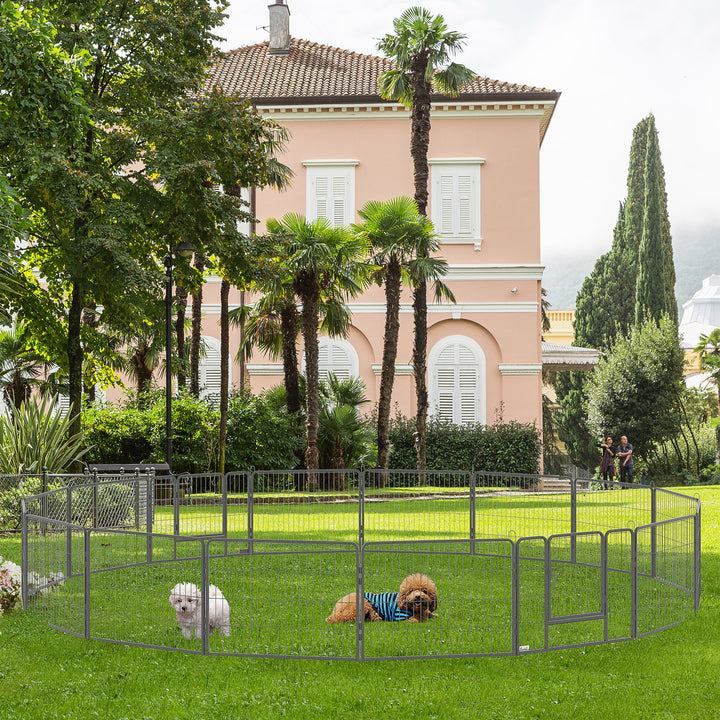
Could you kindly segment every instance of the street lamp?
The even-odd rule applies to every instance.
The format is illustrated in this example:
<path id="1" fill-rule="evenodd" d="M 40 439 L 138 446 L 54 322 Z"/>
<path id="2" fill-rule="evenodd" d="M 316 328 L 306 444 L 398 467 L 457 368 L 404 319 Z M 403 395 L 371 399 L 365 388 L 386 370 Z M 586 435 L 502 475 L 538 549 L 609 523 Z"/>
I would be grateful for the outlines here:
<path id="1" fill-rule="evenodd" d="M 173 254 L 171 250 L 165 257 L 164 262 L 166 270 L 165 315 L 166 383 L 166 462 L 168 466 L 168 472 L 172 473 L 172 355 L 171 351 L 172 339 L 172 324 Z M 175 247 L 175 255 L 184 258 L 190 258 L 196 249 L 190 242 L 182 241 Z"/>

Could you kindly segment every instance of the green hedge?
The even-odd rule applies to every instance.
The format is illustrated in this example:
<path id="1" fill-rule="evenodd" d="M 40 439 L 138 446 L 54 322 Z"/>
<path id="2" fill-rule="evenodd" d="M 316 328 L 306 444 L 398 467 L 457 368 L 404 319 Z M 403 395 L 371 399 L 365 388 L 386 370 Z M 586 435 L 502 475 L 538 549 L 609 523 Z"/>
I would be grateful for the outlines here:
<path id="1" fill-rule="evenodd" d="M 233 395 L 229 400 L 226 452 L 226 471 L 292 468 L 297 464 L 296 453 L 304 451 L 302 429 L 284 408 L 276 406 L 273 400 L 246 392 Z M 140 399 L 133 398 L 119 405 L 96 406 L 83 413 L 83 427 L 86 441 L 91 448 L 87 456 L 88 464 L 161 462 L 165 460 L 165 402 L 163 392 L 158 392 Z M 172 415 L 173 471 L 178 472 L 201 473 L 217 470 L 219 413 L 215 405 L 183 393 L 173 399 Z"/>
<path id="2" fill-rule="evenodd" d="M 427 470 L 474 470 L 479 471 L 525 473 L 535 474 L 540 472 L 541 443 L 538 430 L 534 424 L 502 423 L 486 426 L 480 424 L 468 425 L 456 425 L 448 421 L 430 420 L 428 424 L 427 441 Z M 388 465 L 394 469 L 411 469 L 416 467 L 416 458 L 414 444 L 414 418 L 396 417 L 391 423 L 390 433 L 391 451 Z"/>
<path id="3" fill-rule="evenodd" d="M 541 444 L 537 427 L 513 422 L 490 425 L 455 425 L 447 421 L 430 420 L 428 424 L 427 451 L 427 468 L 441 470 L 472 470 L 538 474 L 540 465 Z M 305 449 L 304 427 L 269 395 L 254 396 L 248 392 L 235 393 L 229 401 L 225 471 L 238 471 L 295 468 Z M 156 393 L 140 402 L 133 398 L 122 405 L 97 407 L 84 411 L 83 423 L 86 440 L 92 447 L 87 456 L 89 463 L 159 462 L 165 460 L 165 406 L 163 393 Z M 219 414 L 216 406 L 182 393 L 173 403 L 173 471 L 200 473 L 217 470 Z M 390 432 L 391 451 L 389 464 L 392 469 L 412 469 L 416 467 L 413 419 L 398 417 L 392 421 Z"/>

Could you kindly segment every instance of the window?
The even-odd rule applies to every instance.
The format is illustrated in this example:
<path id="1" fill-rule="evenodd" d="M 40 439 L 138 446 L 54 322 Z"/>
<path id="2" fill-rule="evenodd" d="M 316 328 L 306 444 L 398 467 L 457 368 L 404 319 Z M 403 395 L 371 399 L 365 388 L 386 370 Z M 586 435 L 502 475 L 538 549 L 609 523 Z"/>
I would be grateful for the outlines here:
<path id="1" fill-rule="evenodd" d="M 333 161 L 307 161 L 303 163 L 307 169 L 306 217 L 311 221 L 323 217 L 327 218 L 334 227 L 348 225 L 355 221 L 355 167 L 359 161 L 351 160 L 337 160 Z"/>
<path id="2" fill-rule="evenodd" d="M 484 354 L 478 344 L 469 338 L 462 336 L 451 336 L 440 341 L 432 350 L 429 357 L 430 397 L 430 412 L 433 416 L 459 424 L 485 423 L 485 361 Z"/>
<path id="3" fill-rule="evenodd" d="M 219 399 L 220 395 L 221 358 L 220 347 L 220 341 L 215 338 L 203 336 L 202 340 L 204 348 L 204 355 L 200 358 L 199 373 L 199 378 L 201 394 L 201 398 Z"/>
<path id="4" fill-rule="evenodd" d="M 250 201 L 250 190 L 247 188 L 241 188 L 240 193 L 240 198 L 248 205 L 243 205 L 243 209 L 249 213 L 250 207 L 249 208 Z M 249 236 L 251 231 L 251 223 L 247 221 L 239 223 L 238 230 L 244 235 Z"/>
<path id="5" fill-rule="evenodd" d="M 347 340 L 324 337 L 320 337 L 318 341 L 319 356 L 318 360 L 320 380 L 326 380 L 330 374 L 334 374 L 339 380 L 359 376 L 359 359 L 356 351 Z M 302 369 L 305 373 L 306 365 L 306 358 L 303 354 Z"/>
<path id="6" fill-rule="evenodd" d="M 431 214 L 436 230 L 445 241 L 474 243 L 478 249 L 481 242 L 480 223 L 480 169 L 483 159 L 459 159 L 457 160 L 430 160 L 431 170 Z"/>

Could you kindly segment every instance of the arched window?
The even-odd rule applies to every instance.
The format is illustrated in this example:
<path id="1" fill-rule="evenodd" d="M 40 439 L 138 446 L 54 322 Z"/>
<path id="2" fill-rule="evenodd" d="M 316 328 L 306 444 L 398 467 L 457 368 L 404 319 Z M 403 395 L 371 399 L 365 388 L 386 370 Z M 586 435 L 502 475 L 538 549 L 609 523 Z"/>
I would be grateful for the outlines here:
<path id="1" fill-rule="evenodd" d="M 204 355 L 200 358 L 199 372 L 200 392 L 201 398 L 207 398 L 219 400 L 220 394 L 220 386 L 221 364 L 220 341 L 215 338 L 203 336 L 202 340 L 204 345 Z"/>
<path id="2" fill-rule="evenodd" d="M 331 373 L 339 379 L 345 379 L 359 376 L 359 360 L 357 352 L 347 340 L 327 337 L 319 337 L 318 343 L 319 355 L 319 376 L 320 380 L 326 380 Z M 303 354 L 302 365 L 303 373 L 306 368 L 306 358 Z"/>
<path id="3" fill-rule="evenodd" d="M 429 411 L 432 416 L 459 424 L 485 423 L 485 358 L 481 347 L 472 339 L 462 336 L 450 336 L 437 343 L 433 348 L 429 356 Z"/>

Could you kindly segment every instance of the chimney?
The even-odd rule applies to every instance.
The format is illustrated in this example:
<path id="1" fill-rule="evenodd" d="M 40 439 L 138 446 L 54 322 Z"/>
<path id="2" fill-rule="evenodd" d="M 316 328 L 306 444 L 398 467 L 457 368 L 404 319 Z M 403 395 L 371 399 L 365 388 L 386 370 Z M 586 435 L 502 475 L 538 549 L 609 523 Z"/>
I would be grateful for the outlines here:
<path id="1" fill-rule="evenodd" d="M 269 49 L 268 51 L 270 55 L 288 55 L 290 46 L 289 18 L 290 14 L 289 7 L 284 4 L 284 0 L 275 0 L 274 4 L 268 6 L 270 15 L 269 36 Z"/>

